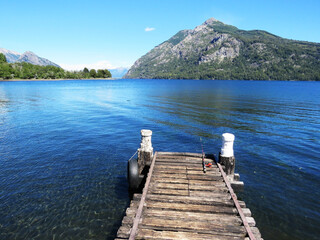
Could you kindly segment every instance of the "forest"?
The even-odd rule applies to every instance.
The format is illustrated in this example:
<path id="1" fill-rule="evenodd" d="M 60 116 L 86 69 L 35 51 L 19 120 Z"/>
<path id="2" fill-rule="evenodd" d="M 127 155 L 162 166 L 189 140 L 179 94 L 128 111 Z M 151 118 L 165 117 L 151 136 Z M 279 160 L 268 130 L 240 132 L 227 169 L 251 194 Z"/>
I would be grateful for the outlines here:
<path id="1" fill-rule="evenodd" d="M 109 70 L 105 69 L 97 69 L 99 70 L 85 68 L 81 71 L 67 71 L 59 67 L 51 66 L 52 65 L 44 66 L 34 65 L 26 62 L 8 63 L 4 54 L 0 53 L 0 79 L 4 80 L 17 79 L 92 79 L 111 78 L 112 76 Z"/>

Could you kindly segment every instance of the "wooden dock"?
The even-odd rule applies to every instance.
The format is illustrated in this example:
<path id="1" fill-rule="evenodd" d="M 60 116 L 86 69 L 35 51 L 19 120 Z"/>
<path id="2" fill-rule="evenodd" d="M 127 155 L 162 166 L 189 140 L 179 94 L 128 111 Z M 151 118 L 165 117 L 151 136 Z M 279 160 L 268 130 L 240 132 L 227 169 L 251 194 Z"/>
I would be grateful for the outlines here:
<path id="1" fill-rule="evenodd" d="M 236 196 L 225 173 L 222 166 L 211 157 L 195 153 L 156 152 L 153 157 L 144 188 L 142 194 L 135 194 L 129 206 L 123 219 L 122 224 L 118 231 L 116 239 L 223 239 L 262 239 L 259 231 L 255 224 L 255 220 L 251 217 L 251 213 L 243 201 L 238 201 Z M 207 165 L 204 173 L 203 163 Z"/>

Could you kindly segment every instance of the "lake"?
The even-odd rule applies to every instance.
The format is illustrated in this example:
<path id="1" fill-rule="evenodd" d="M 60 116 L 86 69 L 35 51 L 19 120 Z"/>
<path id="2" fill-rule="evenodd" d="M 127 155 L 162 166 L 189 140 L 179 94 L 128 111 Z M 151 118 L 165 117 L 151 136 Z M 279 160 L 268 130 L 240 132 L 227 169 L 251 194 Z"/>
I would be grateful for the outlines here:
<path id="1" fill-rule="evenodd" d="M 126 178 L 126 162 L 140 145 L 140 129 L 149 129 L 153 130 L 152 143 L 155 151 L 176 151 L 201 152 L 201 137 L 205 153 L 218 153 L 221 146 L 221 133 L 230 132 L 235 135 L 234 149 L 236 160 L 236 170 L 245 184 L 244 191 L 238 194 L 251 210 L 264 239 L 319 239 L 320 230 L 320 82 L 248 81 L 149 80 L 131 80 L 101 81 L 87 80 L 69 81 L 0 82 L 0 239 L 114 239 L 129 201 Z"/>

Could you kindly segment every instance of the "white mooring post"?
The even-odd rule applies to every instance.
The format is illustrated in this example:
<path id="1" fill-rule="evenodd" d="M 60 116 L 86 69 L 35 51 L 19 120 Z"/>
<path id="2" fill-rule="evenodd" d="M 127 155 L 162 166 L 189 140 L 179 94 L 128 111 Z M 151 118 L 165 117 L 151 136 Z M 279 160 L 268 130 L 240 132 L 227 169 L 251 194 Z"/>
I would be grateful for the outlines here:
<path id="1" fill-rule="evenodd" d="M 138 150 L 138 156 L 139 172 L 141 173 L 145 165 L 151 165 L 151 161 L 153 157 L 153 149 L 151 140 L 152 132 L 151 130 L 142 129 L 141 132 L 141 142 L 140 147 Z"/>
<path id="2" fill-rule="evenodd" d="M 239 181 L 240 176 L 239 174 L 234 172 L 235 170 L 235 158 L 233 148 L 235 137 L 233 134 L 229 133 L 226 133 L 222 134 L 222 144 L 221 151 L 219 157 L 220 164 L 224 166 L 224 168 L 225 172 L 234 190 L 241 190 L 243 187 L 244 183 L 241 181 Z"/>
<path id="3" fill-rule="evenodd" d="M 235 160 L 233 148 L 233 144 L 235 139 L 235 137 L 233 134 L 229 133 L 226 133 L 222 134 L 222 145 L 221 149 L 220 156 L 219 155 L 221 166 L 222 164 L 225 168 L 225 172 L 228 177 L 230 181 L 233 181 L 234 176 L 235 164 Z"/>

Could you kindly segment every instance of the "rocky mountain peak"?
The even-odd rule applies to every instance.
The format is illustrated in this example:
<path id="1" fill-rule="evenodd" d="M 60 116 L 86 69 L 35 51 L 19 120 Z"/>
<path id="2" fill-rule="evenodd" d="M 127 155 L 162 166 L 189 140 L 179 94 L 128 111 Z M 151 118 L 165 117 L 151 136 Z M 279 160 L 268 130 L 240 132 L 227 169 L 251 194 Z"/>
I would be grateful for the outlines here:
<path id="1" fill-rule="evenodd" d="M 209 18 L 209 19 L 205 21 L 203 25 L 211 25 L 218 22 L 221 22 L 216 19 L 212 17 L 213 18 Z"/>
<path id="2" fill-rule="evenodd" d="M 14 51 L 9 50 L 2 48 L 0 48 L 0 53 L 3 53 L 6 57 L 6 58 L 9 63 L 19 62 L 23 62 L 32 63 L 30 64 L 45 66 L 50 65 L 58 67 L 60 66 L 56 64 L 48 60 L 49 59 L 42 58 L 38 56 L 34 53 L 30 51 L 27 51 L 22 54 L 19 53 Z"/>
<path id="3" fill-rule="evenodd" d="M 58 67 L 60 67 L 60 66 L 48 60 L 49 59 L 42 58 L 38 56 L 34 53 L 30 51 L 27 51 L 21 55 L 17 61 L 18 62 L 27 62 L 36 65 L 45 66 L 50 65 Z"/>
<path id="4" fill-rule="evenodd" d="M 21 55 L 20 53 L 13 51 L 2 48 L 0 48 L 0 53 L 3 53 L 6 57 L 7 61 L 10 63 L 12 63 L 17 61 Z"/>

